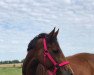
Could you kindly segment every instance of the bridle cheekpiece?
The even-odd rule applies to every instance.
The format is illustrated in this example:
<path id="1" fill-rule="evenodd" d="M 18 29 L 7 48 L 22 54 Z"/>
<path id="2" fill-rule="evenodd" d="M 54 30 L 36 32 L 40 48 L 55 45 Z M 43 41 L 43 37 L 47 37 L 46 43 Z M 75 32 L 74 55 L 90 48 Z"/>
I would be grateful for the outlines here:
<path id="1" fill-rule="evenodd" d="M 70 63 L 68 61 L 64 61 L 60 63 L 58 63 L 56 62 L 48 51 L 47 46 L 46 40 L 47 39 L 43 38 L 43 42 L 44 50 L 44 65 L 46 61 L 46 57 L 48 57 L 48 58 L 52 63 L 54 66 L 53 75 L 56 75 L 57 70 L 61 67 L 66 65 Z"/>

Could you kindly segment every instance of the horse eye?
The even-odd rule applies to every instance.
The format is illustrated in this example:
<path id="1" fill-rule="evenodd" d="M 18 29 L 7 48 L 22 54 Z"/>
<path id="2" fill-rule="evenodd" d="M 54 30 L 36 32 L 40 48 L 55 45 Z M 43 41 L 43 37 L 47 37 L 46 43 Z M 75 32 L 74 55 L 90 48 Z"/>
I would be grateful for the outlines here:
<path id="1" fill-rule="evenodd" d="M 54 52 L 55 54 L 59 52 L 59 50 L 53 50 L 53 54 Z"/>

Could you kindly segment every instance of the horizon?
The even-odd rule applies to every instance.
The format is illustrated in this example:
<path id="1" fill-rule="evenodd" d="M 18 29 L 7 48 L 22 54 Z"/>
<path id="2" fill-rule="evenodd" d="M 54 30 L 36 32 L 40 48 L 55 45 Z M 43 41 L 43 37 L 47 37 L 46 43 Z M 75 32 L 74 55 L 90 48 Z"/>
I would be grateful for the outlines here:
<path id="1" fill-rule="evenodd" d="M 59 31 L 58 38 L 59 44 L 65 56 L 68 56 L 83 52 L 90 53 L 94 53 L 94 45 L 93 47 L 94 41 L 94 1 L 90 0 L 63 0 L 61 1 L 57 0 L 53 1 L 47 0 L 48 1 L 40 0 L 31 0 L 33 1 L 27 0 L 1 0 L 0 3 L 0 43 L 0 60 L 11 60 L 15 59 L 20 60 L 24 59 L 27 53 L 27 48 L 28 44 L 34 37 L 40 33 L 48 33 L 55 27 L 56 27 L 56 31 L 59 27 Z"/>

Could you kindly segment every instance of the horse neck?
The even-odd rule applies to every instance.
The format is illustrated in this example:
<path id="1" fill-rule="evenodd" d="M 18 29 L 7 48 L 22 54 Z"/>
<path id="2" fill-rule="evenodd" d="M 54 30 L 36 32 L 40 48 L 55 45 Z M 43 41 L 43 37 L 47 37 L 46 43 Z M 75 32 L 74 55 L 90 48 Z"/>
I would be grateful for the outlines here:
<path id="1" fill-rule="evenodd" d="M 34 56 L 34 50 L 28 52 L 26 57 L 23 63 L 22 71 L 23 75 L 35 75 L 36 70 L 38 65 L 38 63 L 35 57 Z"/>

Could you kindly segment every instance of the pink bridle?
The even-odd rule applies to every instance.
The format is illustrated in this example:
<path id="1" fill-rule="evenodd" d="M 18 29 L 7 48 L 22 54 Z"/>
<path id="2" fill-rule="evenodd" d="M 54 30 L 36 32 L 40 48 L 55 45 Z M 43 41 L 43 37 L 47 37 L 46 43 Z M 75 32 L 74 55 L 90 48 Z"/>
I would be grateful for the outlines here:
<path id="1" fill-rule="evenodd" d="M 44 64 L 46 61 L 46 57 L 48 57 L 51 62 L 52 62 L 54 66 L 53 75 L 56 75 L 56 73 L 59 67 L 65 66 L 66 65 L 70 63 L 67 61 L 62 62 L 59 64 L 54 60 L 48 51 L 47 46 L 46 40 L 47 39 L 43 38 L 44 51 Z"/>

